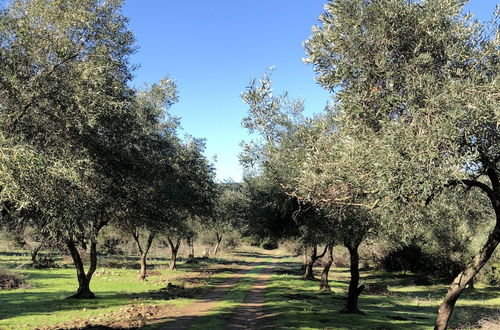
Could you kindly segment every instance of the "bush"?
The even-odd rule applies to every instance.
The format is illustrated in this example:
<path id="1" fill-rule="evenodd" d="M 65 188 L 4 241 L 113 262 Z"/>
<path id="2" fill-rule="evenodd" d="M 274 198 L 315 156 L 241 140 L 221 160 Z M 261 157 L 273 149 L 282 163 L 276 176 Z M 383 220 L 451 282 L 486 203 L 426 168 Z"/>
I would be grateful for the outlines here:
<path id="1" fill-rule="evenodd" d="M 411 244 L 399 248 L 390 252 L 383 258 L 382 263 L 384 269 L 388 271 L 407 271 L 439 278 L 444 278 L 449 279 L 454 277 L 462 270 L 463 264 L 459 261 L 455 260 L 450 256 L 441 254 L 425 252 L 419 245 Z"/>
<path id="2" fill-rule="evenodd" d="M 500 265 L 498 264 L 487 264 L 483 269 L 480 274 L 480 280 L 485 283 L 494 286 L 499 286 L 500 284 Z"/>
<path id="3" fill-rule="evenodd" d="M 59 268 L 59 266 L 55 261 L 55 260 L 49 257 L 43 257 L 38 259 L 37 263 L 36 263 L 32 266 L 36 269 L 55 268 Z"/>
<path id="4" fill-rule="evenodd" d="M 266 250 L 273 250 L 278 248 L 278 242 L 275 241 L 270 239 L 266 239 L 262 244 L 262 248 Z"/>
<path id="5" fill-rule="evenodd" d="M 241 236 L 236 231 L 232 231 L 228 233 L 227 233 L 225 237 L 223 238 L 222 243 L 224 249 L 228 250 L 232 250 L 240 246 L 241 242 Z"/>
<path id="6" fill-rule="evenodd" d="M 20 288 L 25 287 L 27 286 L 27 282 L 25 277 L 23 275 L 1 268 L 0 269 L 0 289 L 3 290 L 8 290 Z"/>

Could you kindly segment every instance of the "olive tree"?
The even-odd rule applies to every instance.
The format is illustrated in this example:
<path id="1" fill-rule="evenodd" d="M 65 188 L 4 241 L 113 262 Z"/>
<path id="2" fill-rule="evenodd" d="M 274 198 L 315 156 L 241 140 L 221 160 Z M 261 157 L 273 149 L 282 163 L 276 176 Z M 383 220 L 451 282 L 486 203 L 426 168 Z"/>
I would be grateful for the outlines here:
<path id="1" fill-rule="evenodd" d="M 30 209 L 41 212 L 49 224 L 42 229 L 64 242 L 74 260 L 79 286 L 74 298 L 93 298 L 89 284 L 97 265 L 96 237 L 103 226 L 116 218 L 116 210 L 123 209 L 125 202 L 123 184 L 126 173 L 127 157 L 135 120 L 129 105 L 133 92 L 126 86 L 131 77 L 127 58 L 133 52 L 133 37 L 126 27 L 127 19 L 120 13 L 121 1 L 116 0 L 106 1 L 90 0 L 78 1 L 12 0 L 0 13 L 0 200 L 9 202 L 19 210 Z M 90 260 L 89 270 L 85 271 L 78 245 L 89 250 Z"/>
<path id="2" fill-rule="evenodd" d="M 485 25 L 462 14 L 465 1 L 455 0 L 415 1 L 397 0 L 331 0 L 306 44 L 307 61 L 313 64 L 320 84 L 333 93 L 336 101 L 336 122 L 348 144 L 344 151 L 348 156 L 339 162 L 340 169 L 350 169 L 358 177 L 365 193 L 374 195 L 380 205 L 397 208 L 397 202 L 427 204 L 436 196 L 457 185 L 479 189 L 489 198 L 497 220 L 483 247 L 464 270 L 454 280 L 439 309 L 435 327 L 440 330 L 446 328 L 456 302 L 466 285 L 488 261 L 500 241 L 500 155 L 499 104 L 500 86 L 498 82 L 499 60 L 498 15 L 490 25 Z M 340 201 L 342 194 L 341 189 L 334 189 L 330 196 Z M 325 151 L 329 151 L 328 143 L 324 143 Z M 333 135 L 324 141 L 335 139 Z"/>

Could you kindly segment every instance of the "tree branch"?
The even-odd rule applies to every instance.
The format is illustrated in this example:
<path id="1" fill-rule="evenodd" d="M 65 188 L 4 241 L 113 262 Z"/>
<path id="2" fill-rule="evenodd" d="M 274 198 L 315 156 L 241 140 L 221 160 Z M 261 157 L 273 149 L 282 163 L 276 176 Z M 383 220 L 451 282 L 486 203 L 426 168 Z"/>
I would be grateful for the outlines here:
<path id="1" fill-rule="evenodd" d="M 463 180 L 453 180 L 448 183 L 447 186 L 452 186 L 460 184 L 465 185 L 469 187 L 476 187 L 480 189 L 484 192 L 485 192 L 492 202 L 495 200 L 495 195 L 493 190 L 486 184 L 482 182 L 475 180 L 465 179 L 461 179 Z"/>

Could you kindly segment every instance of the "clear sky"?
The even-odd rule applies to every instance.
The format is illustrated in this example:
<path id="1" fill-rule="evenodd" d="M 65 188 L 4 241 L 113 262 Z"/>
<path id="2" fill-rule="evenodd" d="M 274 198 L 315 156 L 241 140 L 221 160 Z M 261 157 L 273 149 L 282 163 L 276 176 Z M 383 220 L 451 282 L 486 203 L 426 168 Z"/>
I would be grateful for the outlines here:
<path id="1" fill-rule="evenodd" d="M 124 14 L 130 18 L 130 27 L 136 37 L 139 49 L 132 59 L 132 63 L 140 65 L 133 83 L 136 87 L 156 82 L 166 75 L 176 80 L 178 85 L 180 101 L 170 109 L 173 114 L 181 117 L 182 126 L 186 132 L 196 137 L 205 137 L 207 146 L 206 155 L 210 158 L 216 155 L 217 178 L 221 180 L 229 178 L 240 181 L 242 172 L 238 160 L 239 142 L 247 138 L 247 132 L 239 125 L 247 110 L 246 105 L 240 100 L 240 95 L 253 77 L 260 77 L 270 66 L 276 66 L 273 76 L 276 89 L 289 91 L 292 97 L 305 98 L 306 113 L 321 112 L 329 99 L 328 93 L 315 83 L 312 67 L 301 62 L 305 54 L 301 43 L 307 39 L 327 0 L 125 0 Z M 498 0 L 471 0 L 466 8 L 481 19 L 489 19 Z"/>

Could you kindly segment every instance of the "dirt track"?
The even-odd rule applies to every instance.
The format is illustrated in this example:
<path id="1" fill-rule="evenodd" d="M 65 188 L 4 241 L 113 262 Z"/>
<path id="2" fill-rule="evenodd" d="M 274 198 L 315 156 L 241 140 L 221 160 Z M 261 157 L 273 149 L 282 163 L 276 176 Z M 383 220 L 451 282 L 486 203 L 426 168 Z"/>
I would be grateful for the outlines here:
<path id="1" fill-rule="evenodd" d="M 159 328 L 163 330 L 178 329 L 187 329 L 195 324 L 199 318 L 214 310 L 219 302 L 223 301 L 225 294 L 258 265 L 266 265 L 266 267 L 255 276 L 253 286 L 248 292 L 242 305 L 237 307 L 235 311 L 229 316 L 228 329 L 262 329 L 267 327 L 266 321 L 268 316 L 263 307 L 265 300 L 265 290 L 278 259 L 273 259 L 271 263 L 265 262 L 264 258 L 260 258 L 253 262 L 254 266 L 245 266 L 211 291 L 195 302 L 182 308 L 172 310 L 171 316 L 165 325 Z"/>

